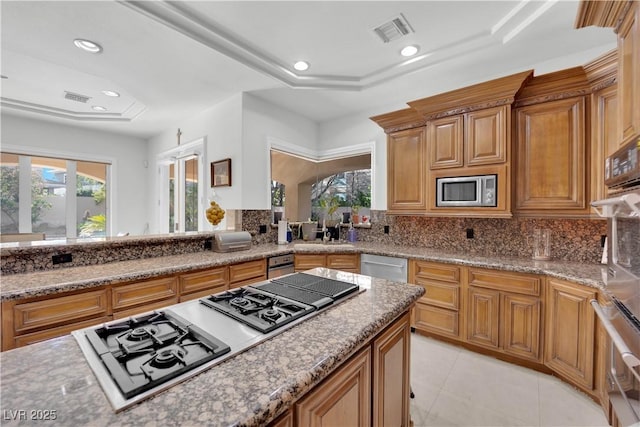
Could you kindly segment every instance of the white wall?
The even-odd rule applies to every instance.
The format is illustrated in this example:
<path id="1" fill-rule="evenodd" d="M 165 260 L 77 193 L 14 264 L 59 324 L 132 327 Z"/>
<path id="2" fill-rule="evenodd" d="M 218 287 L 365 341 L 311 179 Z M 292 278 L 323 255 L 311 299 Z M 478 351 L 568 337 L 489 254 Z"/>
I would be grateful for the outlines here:
<path id="1" fill-rule="evenodd" d="M 10 115 L 3 113 L 1 117 L 1 142 L 3 151 L 12 148 L 32 152 L 38 155 L 46 155 L 63 157 L 80 160 L 112 161 L 112 188 L 108 189 L 112 197 L 111 211 L 112 233 L 125 232 L 132 234 L 144 234 L 148 215 L 147 205 L 140 202 L 141 196 L 148 193 L 148 184 L 145 163 L 147 156 L 147 142 L 139 138 L 104 132 L 100 132 L 38 120 Z"/>
<path id="2" fill-rule="evenodd" d="M 232 166 L 232 187 L 215 187 L 215 199 L 223 209 L 242 209 L 242 194 L 244 190 L 241 128 L 242 124 L 242 94 L 237 94 L 190 119 L 175 123 L 172 127 L 149 139 L 148 161 L 150 165 L 148 178 L 151 183 L 148 202 L 148 207 L 151 213 L 150 220 L 152 233 L 158 233 L 159 227 L 157 223 L 159 217 L 155 214 L 158 205 L 159 191 L 157 159 L 159 154 L 177 147 L 177 129 L 181 131 L 181 145 L 203 138 L 206 140 L 205 176 L 207 192 L 207 199 L 211 198 L 212 190 L 210 186 L 210 162 L 230 158 Z M 220 224 L 221 228 L 226 228 L 226 217 L 224 222 Z"/>
<path id="3" fill-rule="evenodd" d="M 270 192 L 270 151 L 268 141 L 275 140 L 301 147 L 305 150 L 318 151 L 317 137 L 318 133 L 318 124 L 300 115 L 276 106 L 252 95 L 243 94 L 243 114 L 242 133 L 244 173 L 243 184 L 244 182 L 242 204 L 244 209 L 271 209 Z"/>

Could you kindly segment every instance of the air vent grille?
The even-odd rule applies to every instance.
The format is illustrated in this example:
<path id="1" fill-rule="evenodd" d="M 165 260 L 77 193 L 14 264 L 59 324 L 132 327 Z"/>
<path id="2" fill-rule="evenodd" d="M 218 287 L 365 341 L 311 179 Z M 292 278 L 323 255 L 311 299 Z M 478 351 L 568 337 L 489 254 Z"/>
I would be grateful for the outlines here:
<path id="1" fill-rule="evenodd" d="M 373 29 L 376 35 L 385 43 L 398 39 L 414 31 L 404 16 L 401 14 L 389 21 L 384 23 Z"/>
<path id="2" fill-rule="evenodd" d="M 65 91 L 65 99 L 83 103 L 87 103 L 90 98 L 91 100 L 91 97 L 71 92 Z"/>

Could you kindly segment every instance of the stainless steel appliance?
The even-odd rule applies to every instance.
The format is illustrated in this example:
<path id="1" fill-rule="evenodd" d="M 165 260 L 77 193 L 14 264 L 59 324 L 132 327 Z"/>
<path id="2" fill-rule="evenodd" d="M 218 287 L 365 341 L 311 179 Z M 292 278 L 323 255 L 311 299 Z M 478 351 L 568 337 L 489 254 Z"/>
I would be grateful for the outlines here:
<path id="1" fill-rule="evenodd" d="M 637 138 L 636 141 L 631 141 L 607 158 L 605 164 L 605 184 L 611 188 L 620 188 L 629 187 L 640 184 L 640 138 Z"/>
<path id="2" fill-rule="evenodd" d="M 212 249 L 217 252 L 221 252 L 223 253 L 250 249 L 252 245 L 252 241 L 250 233 L 246 231 L 219 231 L 214 233 Z"/>
<path id="3" fill-rule="evenodd" d="M 614 409 L 620 425 L 627 426 L 640 423 L 640 188 L 633 187 L 627 188 L 624 183 L 629 181 L 625 180 L 616 182 L 609 187 L 624 189 L 614 197 L 591 203 L 599 214 L 607 219 L 607 265 L 604 291 L 612 303 L 602 306 L 596 300 L 590 301 L 608 334 L 607 355 L 607 375 L 609 400 Z"/>
<path id="4" fill-rule="evenodd" d="M 360 270 L 361 274 L 393 281 L 407 282 L 407 259 L 403 258 L 366 254 L 362 254 L 361 257 Z"/>
<path id="5" fill-rule="evenodd" d="M 285 254 L 271 257 L 268 259 L 267 274 L 268 279 L 274 278 L 293 273 L 295 272 L 294 267 L 294 254 Z"/>
<path id="6" fill-rule="evenodd" d="M 497 175 L 492 175 L 465 176 L 451 177 L 436 178 L 436 206 L 441 207 L 493 207 L 497 206 Z"/>
<path id="7" fill-rule="evenodd" d="M 218 364 L 296 325 L 363 290 L 357 285 L 310 274 L 298 273 L 277 279 L 227 291 L 204 298 L 173 305 L 165 309 L 76 331 L 72 332 L 93 372 L 116 412 L 124 409 Z"/>

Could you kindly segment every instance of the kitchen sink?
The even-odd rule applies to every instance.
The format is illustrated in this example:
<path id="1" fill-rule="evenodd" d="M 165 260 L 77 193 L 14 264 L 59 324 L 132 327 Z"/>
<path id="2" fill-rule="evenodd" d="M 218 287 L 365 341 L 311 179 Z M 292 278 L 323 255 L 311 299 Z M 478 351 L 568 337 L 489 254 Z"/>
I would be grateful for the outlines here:
<path id="1" fill-rule="evenodd" d="M 295 243 L 293 248 L 300 249 L 315 249 L 323 247 L 332 248 L 354 248 L 354 245 L 349 243 L 323 243 L 319 242 L 317 243 Z"/>

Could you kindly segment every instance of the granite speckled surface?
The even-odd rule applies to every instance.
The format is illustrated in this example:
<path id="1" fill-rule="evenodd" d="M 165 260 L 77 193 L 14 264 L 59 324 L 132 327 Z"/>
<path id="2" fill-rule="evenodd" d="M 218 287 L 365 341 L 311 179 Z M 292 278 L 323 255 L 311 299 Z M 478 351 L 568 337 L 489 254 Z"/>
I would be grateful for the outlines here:
<path id="1" fill-rule="evenodd" d="M 543 274 L 600 289 L 603 285 L 602 276 L 603 267 L 599 264 L 594 264 L 565 261 L 536 261 L 526 258 L 479 255 L 450 252 L 429 248 L 393 245 L 371 242 L 357 242 L 351 247 L 318 244 L 314 245 L 305 244 L 301 247 L 295 243 L 287 245 L 266 244 L 255 245 L 249 250 L 224 254 L 206 251 L 177 255 L 109 263 L 96 265 L 3 276 L 0 285 L 0 297 L 2 301 L 50 294 L 134 280 L 141 280 L 154 277 L 252 260 L 288 253 L 317 253 L 328 252 L 351 253 L 365 253 L 417 259 L 535 274 Z"/>
<path id="2" fill-rule="evenodd" d="M 152 426 L 197 425 L 220 426 L 226 425 L 253 426 L 263 425 L 277 417 L 371 339 L 398 316 L 407 310 L 425 291 L 419 286 L 393 283 L 365 276 L 325 269 L 315 269 L 314 274 L 357 283 L 366 291 L 200 374 L 116 415 L 112 409 L 73 337 L 68 336 L 0 353 L 1 405 L 3 412 L 24 410 L 27 417 L 25 424 L 47 424 L 28 420 L 33 411 L 55 411 L 55 425 L 83 426 L 143 425 Z M 20 423 L 4 419 L 2 425 L 16 425 Z"/>

